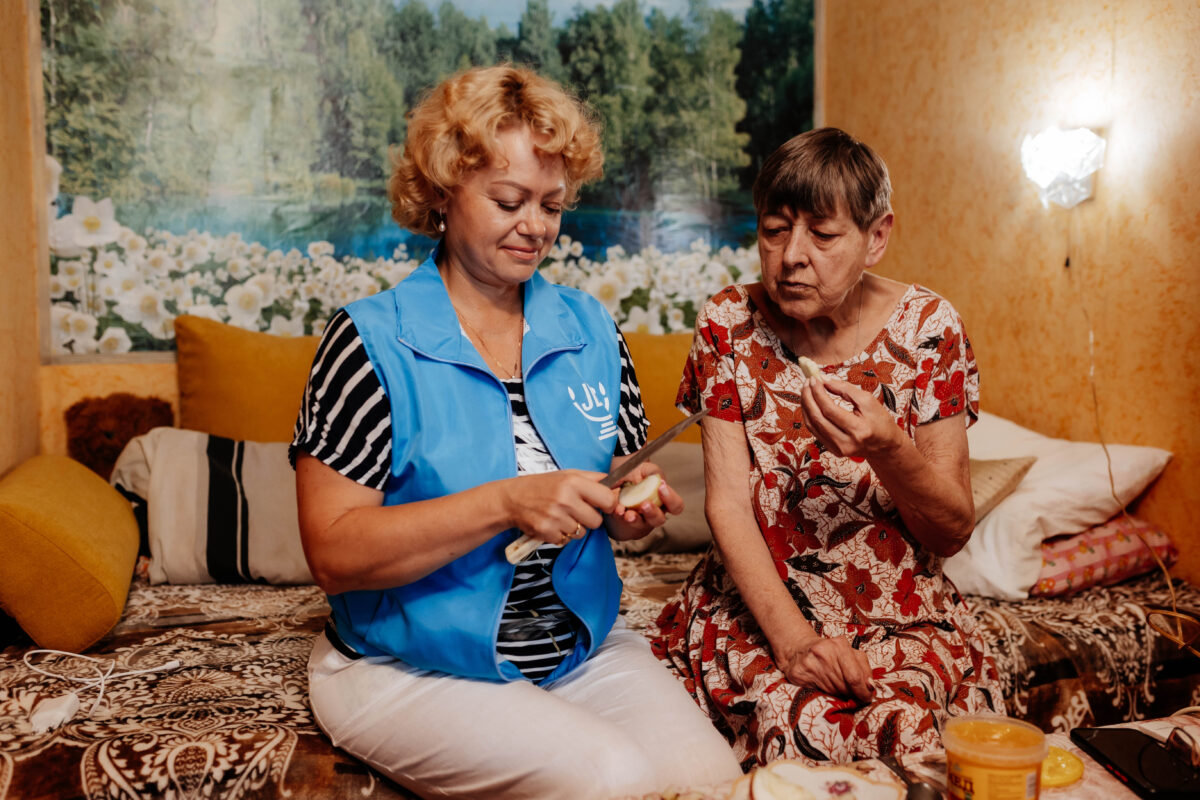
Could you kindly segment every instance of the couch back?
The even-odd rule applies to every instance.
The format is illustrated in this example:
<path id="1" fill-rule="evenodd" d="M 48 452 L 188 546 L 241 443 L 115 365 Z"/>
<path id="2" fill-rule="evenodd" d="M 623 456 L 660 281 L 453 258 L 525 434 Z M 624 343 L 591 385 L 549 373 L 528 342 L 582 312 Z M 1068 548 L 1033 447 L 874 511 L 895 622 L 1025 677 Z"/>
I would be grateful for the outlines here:
<path id="1" fill-rule="evenodd" d="M 176 363 L 66 364 L 45 366 L 42 373 L 41 452 L 65 455 L 68 451 L 64 411 L 85 397 L 101 397 L 117 392 L 163 398 L 175 408 L 180 426 L 247 441 L 290 441 L 303 387 L 319 340 L 315 337 L 283 337 L 248 331 L 206 319 L 186 316 L 176 318 Z M 692 334 L 654 334 L 630 332 L 626 336 L 640 384 L 652 436 L 662 432 L 682 417 L 674 402 Z M 700 442 L 698 426 L 681 434 L 681 441 Z"/>

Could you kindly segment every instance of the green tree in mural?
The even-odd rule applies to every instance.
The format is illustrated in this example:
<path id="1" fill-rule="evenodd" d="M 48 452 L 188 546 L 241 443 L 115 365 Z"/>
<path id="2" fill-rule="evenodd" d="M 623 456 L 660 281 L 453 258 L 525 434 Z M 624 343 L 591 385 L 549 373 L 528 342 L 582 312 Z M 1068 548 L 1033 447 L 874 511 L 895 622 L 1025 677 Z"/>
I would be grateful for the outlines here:
<path id="1" fill-rule="evenodd" d="M 442 3 L 436 15 L 420 0 L 409 0 L 393 9 L 386 21 L 380 47 L 388 70 L 404 88 L 401 114 L 416 105 L 423 94 L 451 72 L 470 66 L 494 63 L 497 57 L 497 37 L 483 20 L 469 18 L 451 2 Z M 394 142 L 403 141 L 403 128 Z"/>
<path id="2" fill-rule="evenodd" d="M 742 149 L 749 138 L 735 129 L 745 112 L 745 104 L 736 94 L 734 69 L 738 59 L 739 26 L 728 12 L 713 10 L 705 0 L 692 0 L 686 19 L 668 18 L 656 9 L 650 18 L 655 91 L 652 107 L 655 127 L 665 139 L 664 163 L 655 168 L 660 177 L 674 177 L 684 191 L 701 199 L 713 199 L 735 186 L 733 171 L 749 162 Z"/>
<path id="3" fill-rule="evenodd" d="M 543 74 L 556 80 L 562 80 L 564 76 L 562 60 L 557 45 L 558 36 L 553 27 L 547 0 L 529 0 L 518 24 L 518 36 L 511 57 L 514 62 L 531 66 Z"/>
<path id="4" fill-rule="evenodd" d="M 813 82 L 813 0 L 755 0 L 746 13 L 741 47 L 741 60 L 736 70 L 736 92 L 746 102 L 746 116 L 737 128 L 749 134 L 749 142 L 746 148 L 751 160 L 743 175 L 743 183 L 748 186 L 768 155 L 789 137 L 812 128 Z"/>
<path id="5" fill-rule="evenodd" d="M 445 0 L 438 9 L 438 47 L 441 51 L 441 68 L 434 82 L 455 71 L 475 66 L 493 64 L 496 59 L 496 37 L 485 20 L 469 17 L 450 0 Z"/>
<path id="6" fill-rule="evenodd" d="M 393 8 L 387 0 L 304 0 L 302 8 L 311 33 L 311 45 L 318 67 L 320 130 L 318 156 L 312 168 L 333 178 L 348 177 L 377 184 L 385 174 L 387 147 L 401 134 L 404 96 L 403 88 L 380 54 L 378 37 L 386 28 L 386 21 Z M 345 185 L 339 183 L 338 192 L 346 194 Z"/>
<path id="7" fill-rule="evenodd" d="M 149 0 L 133 0 L 122 15 L 113 19 L 105 18 L 103 7 L 87 0 L 48 0 L 41 7 L 47 149 L 65 167 L 60 183 L 64 193 L 122 197 L 137 194 L 146 175 L 138 155 L 139 147 L 154 139 L 154 97 L 187 90 L 188 84 L 174 62 L 162 57 L 178 39 L 172 35 L 175 21 L 169 13 L 157 13 Z"/>
<path id="8" fill-rule="evenodd" d="M 604 147 L 607 161 L 605 180 L 590 190 L 588 197 L 622 208 L 647 208 L 652 205 L 654 176 L 652 170 L 660 141 L 650 111 L 654 90 L 652 85 L 653 71 L 650 61 L 651 36 L 636 0 L 617 0 L 610 9 L 601 6 L 577 12 L 560 37 L 560 46 L 569 84 L 594 106 L 604 119 Z"/>

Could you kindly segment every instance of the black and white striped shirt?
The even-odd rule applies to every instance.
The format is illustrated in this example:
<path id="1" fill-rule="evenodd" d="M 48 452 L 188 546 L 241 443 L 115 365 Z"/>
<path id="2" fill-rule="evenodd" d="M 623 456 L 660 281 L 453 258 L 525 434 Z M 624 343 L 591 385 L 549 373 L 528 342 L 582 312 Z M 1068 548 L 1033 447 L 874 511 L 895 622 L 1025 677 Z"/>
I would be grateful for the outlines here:
<path id="1" fill-rule="evenodd" d="M 341 309 L 331 318 L 316 354 L 289 452 L 294 466 L 297 451 L 306 451 L 343 475 L 369 487 L 383 491 L 391 471 L 391 424 L 389 403 L 351 318 Z M 575 646 L 579 623 L 561 603 L 550 582 L 550 571 L 562 547 L 546 544 L 518 566 L 501 620 L 497 648 L 500 655 L 514 663 L 529 680 L 537 681 L 547 676 Z M 645 444 L 647 426 L 636 376 L 625 340 L 614 326 L 622 367 L 615 456 L 632 454 Z M 559 469 L 529 418 L 522 379 L 503 381 L 510 399 L 518 474 L 534 474 Z"/>

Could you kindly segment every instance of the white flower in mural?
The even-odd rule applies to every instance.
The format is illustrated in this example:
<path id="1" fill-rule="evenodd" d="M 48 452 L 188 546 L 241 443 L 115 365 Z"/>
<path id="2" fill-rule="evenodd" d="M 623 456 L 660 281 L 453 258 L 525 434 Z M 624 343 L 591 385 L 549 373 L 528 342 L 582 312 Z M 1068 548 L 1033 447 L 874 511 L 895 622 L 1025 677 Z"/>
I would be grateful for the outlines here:
<path id="1" fill-rule="evenodd" d="M 258 330 L 261 312 L 264 305 L 264 300 L 262 292 L 257 286 L 246 284 L 238 284 L 229 288 L 224 295 L 224 299 L 228 307 L 230 323 L 236 326 L 252 330 Z"/>
<path id="2" fill-rule="evenodd" d="M 144 237 L 134 234 L 130 236 L 128 243 L 125 246 L 127 254 L 140 256 L 145 253 L 148 247 L 148 242 Z"/>
<path id="3" fill-rule="evenodd" d="M 86 196 L 75 196 L 71 213 L 55 221 L 51 226 L 51 247 L 57 238 L 59 243 L 78 248 L 101 247 L 115 242 L 120 231 L 120 227 L 115 218 L 113 201 L 108 197 L 96 203 Z M 63 253 L 56 249 L 59 254 Z"/>
<path id="4" fill-rule="evenodd" d="M 102 298 L 117 303 L 125 296 L 144 284 L 139 275 L 131 268 L 124 265 L 102 277 L 99 283 L 99 293 Z"/>
<path id="5" fill-rule="evenodd" d="M 377 294 L 380 288 L 378 283 L 369 274 L 362 272 L 357 272 L 348 275 L 345 283 L 349 296 L 349 301 Z"/>
<path id="6" fill-rule="evenodd" d="M 67 336 L 72 342 L 72 352 L 77 353 L 93 352 L 95 345 L 95 337 L 98 321 L 93 315 L 78 311 L 72 311 L 65 317 L 64 324 L 67 330 Z"/>
<path id="7" fill-rule="evenodd" d="M 97 342 L 97 351 L 106 354 L 117 354 L 129 352 L 132 348 L 132 342 L 126 330 L 118 326 L 112 326 L 105 329 Z"/>
<path id="8" fill-rule="evenodd" d="M 683 310 L 676 306 L 672 306 L 666 310 L 667 326 L 667 330 L 675 332 L 688 330 Z"/>
<path id="9" fill-rule="evenodd" d="M 174 327 L 174 315 L 166 314 L 149 324 L 144 326 L 149 333 L 154 337 L 161 340 L 171 340 L 175 338 Z"/>
<path id="10" fill-rule="evenodd" d="M 293 319 L 281 314 L 276 314 L 272 319 L 267 332 L 275 335 L 296 337 L 304 335 L 304 327 L 302 318 Z"/>
<path id="11" fill-rule="evenodd" d="M 189 239 L 183 243 L 179 256 L 180 265 L 184 269 L 191 269 L 197 265 L 208 261 L 211 257 L 211 252 L 204 242 L 196 239 Z"/>
<path id="12" fill-rule="evenodd" d="M 562 283 L 566 276 L 566 269 L 562 261 L 549 261 L 545 266 L 540 269 L 541 274 L 549 281 L 553 283 Z"/>
<path id="13" fill-rule="evenodd" d="M 51 333 L 55 349 L 61 351 L 63 346 L 71 337 L 71 327 L 70 314 L 75 313 L 72 305 L 56 304 L 50 308 L 50 321 Z"/>
<path id="14" fill-rule="evenodd" d="M 276 294 L 276 285 L 274 276 L 269 273 L 260 273 L 251 277 L 246 283 L 258 289 L 262 296 L 262 302 L 263 306 L 269 305 L 275 300 Z"/>
<path id="15" fill-rule="evenodd" d="M 93 265 L 96 270 L 103 275 L 110 274 L 124 269 L 125 264 L 117 253 L 107 251 L 98 255 Z"/>
<path id="16" fill-rule="evenodd" d="M 657 313 L 652 313 L 639 306 L 634 306 L 630 310 L 626 320 L 620 325 L 621 331 L 643 333 L 660 334 L 665 332 Z"/>
<path id="17" fill-rule="evenodd" d="M 143 284 L 122 295 L 113 310 L 122 318 L 128 322 L 140 325 L 148 331 L 152 331 L 157 329 L 162 319 L 171 317 L 165 308 L 162 293 L 150 286 Z"/>
<path id="18" fill-rule="evenodd" d="M 219 322 L 225 322 L 225 317 L 215 307 L 210 304 L 194 304 L 187 308 L 186 314 Z"/>
<path id="19" fill-rule="evenodd" d="M 168 251 L 160 247 L 149 250 L 145 255 L 142 262 L 146 269 L 156 275 L 167 275 L 170 271 L 179 269 L 175 260 Z"/>
<path id="20" fill-rule="evenodd" d="M 307 250 L 309 257 L 315 260 L 322 256 L 332 256 L 335 250 L 333 245 L 327 241 L 314 241 L 307 246 Z"/>
<path id="21" fill-rule="evenodd" d="M 250 269 L 248 261 L 243 258 L 232 258 L 227 263 L 227 270 L 229 275 L 235 279 L 240 281 L 246 279 L 250 274 Z"/>
<path id="22" fill-rule="evenodd" d="M 60 273 L 60 279 L 65 290 L 73 293 L 78 297 L 82 292 L 85 282 L 85 273 L 81 271 L 77 272 L 72 272 Z"/>
<path id="23" fill-rule="evenodd" d="M 319 299 L 322 295 L 323 288 L 317 282 L 309 280 L 302 283 L 298 288 L 298 295 L 301 301 L 306 303 L 310 301 Z"/>
<path id="24" fill-rule="evenodd" d="M 601 302 L 610 313 L 616 315 L 619 310 L 623 294 L 620 281 L 606 272 L 591 276 L 581 288 Z"/>
<path id="25" fill-rule="evenodd" d="M 66 216 L 52 221 L 49 226 L 48 235 L 48 245 L 51 253 L 57 256 L 71 258 L 82 256 L 87 252 L 86 248 L 76 242 L 74 233 L 75 227 L 72 222 L 68 222 Z"/>

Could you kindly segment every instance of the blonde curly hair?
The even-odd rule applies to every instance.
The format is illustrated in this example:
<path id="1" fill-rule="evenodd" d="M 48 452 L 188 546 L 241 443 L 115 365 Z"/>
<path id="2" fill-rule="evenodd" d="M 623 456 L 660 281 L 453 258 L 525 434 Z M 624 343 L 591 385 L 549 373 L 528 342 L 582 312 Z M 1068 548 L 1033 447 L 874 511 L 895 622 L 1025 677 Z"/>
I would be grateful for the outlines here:
<path id="1" fill-rule="evenodd" d="M 393 170 L 387 186 L 393 217 L 405 229 L 438 239 L 440 210 L 450 190 L 470 172 L 485 166 L 497 158 L 497 134 L 514 126 L 528 125 L 539 152 L 564 159 L 568 206 L 576 201 L 581 185 L 602 175 L 603 155 L 600 145 L 600 123 L 594 110 L 556 83 L 526 68 L 502 64 L 463 70 L 440 82 L 409 114 L 408 132 L 403 150 L 391 149 Z"/>

